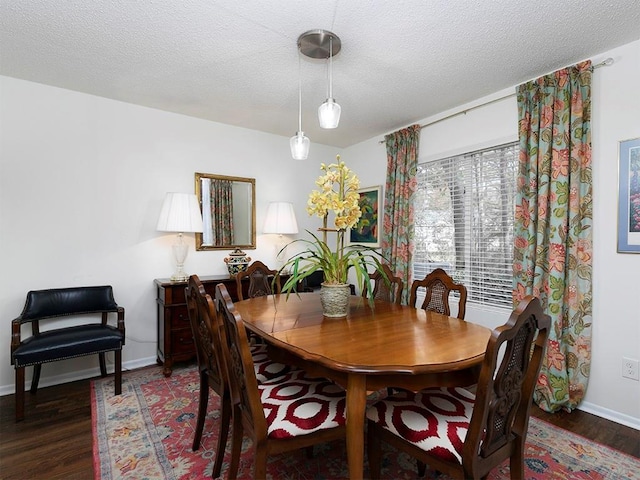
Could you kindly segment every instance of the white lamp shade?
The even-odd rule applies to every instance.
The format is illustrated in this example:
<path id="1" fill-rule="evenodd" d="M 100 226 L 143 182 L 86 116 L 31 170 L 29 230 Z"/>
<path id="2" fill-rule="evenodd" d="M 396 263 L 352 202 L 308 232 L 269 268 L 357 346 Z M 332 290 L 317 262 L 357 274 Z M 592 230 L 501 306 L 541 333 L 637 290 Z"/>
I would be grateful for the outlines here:
<path id="1" fill-rule="evenodd" d="M 198 200 L 195 194 L 177 193 L 171 192 L 166 194 L 164 202 L 162 206 L 157 226 L 157 231 L 174 232 L 202 232 L 203 228 L 202 215 L 199 206 Z"/>
<path id="2" fill-rule="evenodd" d="M 308 156 L 310 145 L 310 141 L 308 137 L 304 136 L 304 132 L 298 131 L 295 136 L 291 137 L 290 142 L 291 152 L 293 159 L 298 160 L 306 160 Z"/>
<path id="3" fill-rule="evenodd" d="M 318 109 L 318 115 L 320 127 L 324 129 L 330 129 L 337 128 L 340 118 L 341 112 L 341 108 L 339 104 L 337 104 L 333 98 L 328 98 Z"/>
<path id="4" fill-rule="evenodd" d="M 268 207 L 267 213 L 263 229 L 263 233 L 268 234 L 282 234 L 280 235 L 294 234 L 298 234 L 298 228 L 293 206 L 293 204 L 286 202 L 271 202 Z"/>

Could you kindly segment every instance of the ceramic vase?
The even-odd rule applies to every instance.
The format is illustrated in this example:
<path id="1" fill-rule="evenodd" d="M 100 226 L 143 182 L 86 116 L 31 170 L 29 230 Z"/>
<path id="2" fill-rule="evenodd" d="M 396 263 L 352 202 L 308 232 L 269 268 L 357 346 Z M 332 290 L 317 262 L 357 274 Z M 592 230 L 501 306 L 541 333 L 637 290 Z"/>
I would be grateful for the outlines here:
<path id="1" fill-rule="evenodd" d="M 336 318 L 346 317 L 347 315 L 349 304 L 349 299 L 351 291 L 349 284 L 328 284 L 322 283 L 320 293 L 323 310 L 323 314 L 325 317 Z"/>
<path id="2" fill-rule="evenodd" d="M 224 262 L 227 264 L 228 271 L 231 278 L 235 278 L 237 275 L 239 273 L 246 270 L 248 266 L 251 261 L 251 257 L 247 256 L 245 252 L 240 249 L 236 249 L 230 253 L 228 257 L 224 258 Z"/>

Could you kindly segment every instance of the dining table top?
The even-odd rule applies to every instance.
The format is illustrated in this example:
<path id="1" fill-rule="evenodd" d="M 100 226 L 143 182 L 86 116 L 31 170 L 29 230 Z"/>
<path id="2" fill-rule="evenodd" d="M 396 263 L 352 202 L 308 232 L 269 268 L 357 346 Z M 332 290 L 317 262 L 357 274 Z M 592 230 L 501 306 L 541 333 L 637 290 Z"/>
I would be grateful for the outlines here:
<path id="1" fill-rule="evenodd" d="M 491 331 L 483 326 L 437 313 L 377 300 L 371 305 L 367 299 L 360 296 L 351 295 L 347 318 L 331 318 L 323 316 L 320 295 L 316 293 L 294 293 L 259 297 L 236 303 L 236 307 L 247 327 L 274 345 L 284 348 L 301 357 L 338 370 L 371 374 L 401 373 L 414 374 L 460 370 L 476 365 L 482 361 Z"/>

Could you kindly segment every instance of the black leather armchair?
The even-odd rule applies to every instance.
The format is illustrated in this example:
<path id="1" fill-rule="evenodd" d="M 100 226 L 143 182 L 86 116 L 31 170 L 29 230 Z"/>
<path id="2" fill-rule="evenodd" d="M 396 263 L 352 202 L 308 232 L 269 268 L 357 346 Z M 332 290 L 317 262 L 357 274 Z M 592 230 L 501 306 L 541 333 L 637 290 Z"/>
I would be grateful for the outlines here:
<path id="1" fill-rule="evenodd" d="M 105 352 L 115 351 L 115 395 L 121 394 L 122 348 L 125 342 L 124 308 L 117 305 L 111 286 L 90 286 L 32 291 L 28 292 L 26 302 L 21 315 L 12 321 L 11 362 L 15 367 L 16 373 L 15 379 L 16 421 L 24 419 L 25 366 L 34 366 L 30 393 L 35 394 L 37 390 L 42 364 L 50 362 L 98 353 L 101 373 L 103 377 L 107 375 L 105 357 Z M 83 317 L 83 324 L 55 328 L 55 321 L 72 316 Z M 27 338 L 21 338 L 21 326 L 30 322 L 32 334 Z M 109 313 L 117 315 L 117 326 L 108 325 Z M 89 319 L 97 314 L 101 315 L 101 323 L 89 323 Z M 47 331 L 40 331 L 41 322 L 47 324 Z"/>

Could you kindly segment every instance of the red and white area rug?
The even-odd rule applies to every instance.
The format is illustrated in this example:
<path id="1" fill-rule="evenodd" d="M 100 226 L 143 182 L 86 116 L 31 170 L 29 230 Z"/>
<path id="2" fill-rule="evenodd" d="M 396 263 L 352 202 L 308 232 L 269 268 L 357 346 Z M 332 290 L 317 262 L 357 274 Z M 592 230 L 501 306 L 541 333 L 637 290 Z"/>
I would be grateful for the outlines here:
<path id="1" fill-rule="evenodd" d="M 179 480 L 211 478 L 218 416 L 219 397 L 211 391 L 201 448 L 194 453 L 191 449 L 196 419 L 199 385 L 195 367 L 174 369 L 172 377 L 164 378 L 161 367 L 150 367 L 124 374 L 122 395 L 113 396 L 113 377 L 92 381 L 92 418 L 95 479 L 115 480 L 120 479 L 171 479 Z M 525 455 L 525 475 L 527 479 L 640 479 L 640 460 L 556 427 L 533 417 L 530 422 Z M 337 441 L 315 447 L 313 458 L 309 458 L 304 450 L 269 457 L 268 474 L 270 479 L 340 479 L 348 477 L 346 453 L 344 441 Z M 415 460 L 388 447 L 384 447 L 382 477 L 390 479 L 414 479 L 417 474 Z M 251 478 L 253 453 L 250 440 L 245 439 L 237 478 Z M 489 475 L 490 480 L 509 479 L 509 466 L 506 462 Z M 427 470 L 426 479 L 447 480 L 446 476 Z M 230 453 L 228 448 L 222 468 L 222 478 L 226 477 Z M 369 469 L 365 463 L 365 476 Z"/>

